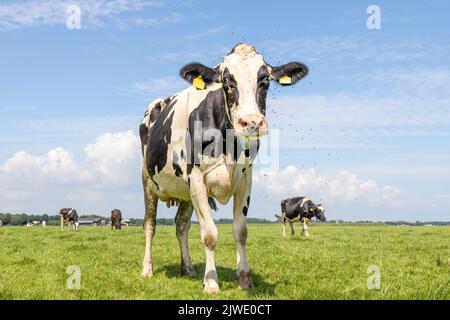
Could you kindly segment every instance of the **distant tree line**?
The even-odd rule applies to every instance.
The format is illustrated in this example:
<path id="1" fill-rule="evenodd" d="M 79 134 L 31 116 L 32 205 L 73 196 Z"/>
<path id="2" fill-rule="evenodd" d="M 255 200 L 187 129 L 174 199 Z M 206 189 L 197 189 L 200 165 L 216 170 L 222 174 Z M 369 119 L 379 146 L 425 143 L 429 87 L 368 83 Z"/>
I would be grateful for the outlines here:
<path id="1" fill-rule="evenodd" d="M 414 222 L 398 221 L 391 222 L 387 221 L 389 222 L 385 222 L 385 224 L 390 225 L 398 225 L 417 226 L 424 226 L 428 225 L 439 226 L 448 226 L 450 225 L 450 221 L 434 221 L 424 222 L 418 221 Z"/>
<path id="2" fill-rule="evenodd" d="M 0 213 L 0 219 L 3 225 L 9 225 L 14 226 L 21 225 L 25 222 L 30 221 L 46 221 L 47 225 L 59 225 L 60 221 L 60 215 L 50 215 L 46 214 L 38 215 L 16 214 L 6 213 Z M 437 221 L 425 222 L 417 221 L 415 222 L 399 221 L 375 222 L 371 221 L 358 221 L 332 220 L 328 220 L 326 224 L 372 224 L 376 223 L 390 225 L 424 226 L 428 225 L 439 226 L 450 226 L 450 221 Z M 257 218 L 253 218 L 247 218 L 247 222 L 252 224 L 269 224 L 276 223 L 279 221 L 272 221 L 265 219 Z M 175 225 L 174 219 L 170 218 L 157 218 L 157 225 L 169 225 L 167 226 Z M 93 214 L 87 214 L 83 215 L 80 215 L 80 218 L 99 219 L 103 219 L 108 223 L 111 218 Z M 130 218 L 130 225 L 143 226 L 143 219 Z M 215 219 L 216 224 L 231 224 L 233 220 L 226 218 L 219 219 Z M 196 221 L 192 221 L 193 224 L 199 224 Z"/>
<path id="3" fill-rule="evenodd" d="M 14 214 L 6 213 L 8 214 L 0 213 L 0 219 L 3 223 L 3 225 L 13 225 L 11 226 L 21 225 L 25 222 L 30 221 L 46 221 L 48 225 L 59 225 L 60 221 L 60 215 L 50 215 L 46 214 L 40 215 Z M 166 225 L 170 226 L 175 225 L 174 219 L 170 218 L 157 218 L 157 225 Z M 264 219 L 256 218 L 247 218 L 248 223 L 265 224 L 273 223 L 275 222 Z M 110 219 L 108 216 L 108 218 L 93 214 L 86 214 L 78 216 L 81 218 L 98 219 L 103 219 L 108 223 Z M 218 224 L 232 224 L 232 219 L 221 218 L 214 221 Z M 143 225 L 143 219 L 131 218 L 130 221 L 130 225 Z M 193 224 L 199 224 L 195 221 L 192 221 Z"/>
<path id="4" fill-rule="evenodd" d="M 30 221 L 46 221 L 48 225 L 52 225 L 52 222 L 55 222 L 55 224 L 59 224 L 59 216 L 55 215 L 56 216 L 51 216 L 47 214 L 39 215 L 16 214 L 4 213 L 0 213 L 0 220 L 2 221 L 3 225 L 13 225 L 11 226 L 21 225 L 25 222 Z"/>
<path id="5" fill-rule="evenodd" d="M 39 222 L 46 221 L 46 225 L 60 225 L 60 215 L 50 215 L 46 214 L 38 215 L 16 214 L 6 213 L 0 213 L 0 219 L 3 225 L 7 225 L 16 226 L 21 225 L 29 221 L 41 221 Z M 80 218 L 88 218 L 103 219 L 109 222 L 109 218 L 105 218 L 98 215 L 88 214 L 90 215 L 80 215 L 79 219 Z"/>

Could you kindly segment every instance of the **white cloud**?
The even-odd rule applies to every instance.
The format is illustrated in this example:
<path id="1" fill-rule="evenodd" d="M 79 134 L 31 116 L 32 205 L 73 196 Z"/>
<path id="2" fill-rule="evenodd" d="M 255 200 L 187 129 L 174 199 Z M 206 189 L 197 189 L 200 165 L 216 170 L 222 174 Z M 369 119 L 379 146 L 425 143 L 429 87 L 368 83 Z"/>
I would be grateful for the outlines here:
<path id="1" fill-rule="evenodd" d="M 17 182 L 21 188 L 28 184 L 34 187 L 38 185 L 53 183 L 64 183 L 65 181 L 74 182 L 80 182 L 89 180 L 88 173 L 82 170 L 76 163 L 72 154 L 62 148 L 57 148 L 49 151 L 46 155 L 38 156 L 34 156 L 24 151 L 17 152 L 0 167 L 0 172 L 3 178 L 6 178 L 9 183 Z"/>
<path id="2" fill-rule="evenodd" d="M 137 160 L 139 156 L 140 145 L 139 138 L 133 135 L 131 131 L 126 132 L 113 134 L 107 133 L 97 138 L 95 144 L 90 144 L 85 148 L 86 162 L 90 170 L 99 176 L 103 183 L 119 186 L 130 182 L 130 168 L 135 168 L 137 165 Z"/>
<path id="3" fill-rule="evenodd" d="M 349 204 L 357 201 L 366 205 L 373 206 L 382 206 L 387 205 L 394 208 L 405 207 L 408 203 L 407 201 L 410 196 L 404 191 L 394 186 L 380 186 L 372 179 L 363 180 L 350 171 L 344 170 L 329 174 L 319 175 L 315 168 L 307 169 L 301 169 L 292 165 L 290 165 L 280 170 L 257 172 L 254 177 L 254 184 L 259 191 L 269 194 L 271 198 L 284 198 L 301 195 L 306 195 L 317 202 L 321 202 L 327 205 L 342 204 Z"/>
<path id="4" fill-rule="evenodd" d="M 50 26 L 57 25 L 65 25 L 68 16 L 66 12 L 68 6 L 73 5 L 75 1 L 63 0 L 25 0 L 23 1 L 10 1 L 0 5 L 0 30 L 9 31 L 24 28 L 41 26 L 46 25 Z M 164 2 L 156 0 L 145 1 L 143 0 L 80 0 L 75 2 L 80 8 L 81 12 L 82 26 L 98 26 L 103 24 L 102 18 L 113 18 L 122 13 L 139 11 L 149 6 L 161 6 Z"/>
<path id="5" fill-rule="evenodd" d="M 34 195 L 47 192 L 55 188 L 67 188 L 67 197 L 73 199 L 74 195 L 89 194 L 92 190 L 96 190 L 91 196 L 103 190 L 125 187 L 135 178 L 140 157 L 139 139 L 130 131 L 113 134 L 109 133 L 99 136 L 94 144 L 89 144 L 85 149 L 85 157 L 77 162 L 74 155 L 60 147 L 50 150 L 46 155 L 32 155 L 24 151 L 17 152 L 0 167 L 0 198 L 18 199 L 22 197 L 25 199 Z"/>

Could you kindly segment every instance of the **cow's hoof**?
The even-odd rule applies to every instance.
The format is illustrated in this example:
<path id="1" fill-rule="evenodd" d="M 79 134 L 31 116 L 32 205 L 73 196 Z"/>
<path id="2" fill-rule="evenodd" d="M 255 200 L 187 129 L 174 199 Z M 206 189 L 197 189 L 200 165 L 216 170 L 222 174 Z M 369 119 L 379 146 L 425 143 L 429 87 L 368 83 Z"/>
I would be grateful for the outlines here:
<path id="1" fill-rule="evenodd" d="M 218 286 L 216 287 L 210 287 L 206 288 L 205 286 L 204 291 L 204 292 L 210 294 L 215 294 L 220 292 L 220 290 Z"/>
<path id="2" fill-rule="evenodd" d="M 153 272 L 151 267 L 144 267 L 141 274 L 142 277 L 147 277 L 149 278 L 153 276 Z"/>
<path id="3" fill-rule="evenodd" d="M 196 273 L 194 269 L 182 269 L 181 272 L 182 276 L 188 277 L 192 277 L 192 278 L 196 277 Z"/>
<path id="4" fill-rule="evenodd" d="M 196 277 L 196 273 L 191 263 L 187 265 L 182 261 L 181 264 L 181 274 L 182 276 L 191 277 Z"/>
<path id="5" fill-rule="evenodd" d="M 238 288 L 243 290 L 247 290 L 253 287 L 253 283 L 250 274 L 250 272 L 240 271 L 238 271 L 237 274 L 237 279 L 239 284 Z"/>
<path id="6" fill-rule="evenodd" d="M 207 293 L 216 293 L 220 292 L 219 286 L 218 286 L 217 282 L 213 281 L 207 281 L 209 282 L 205 282 L 204 292 Z"/>

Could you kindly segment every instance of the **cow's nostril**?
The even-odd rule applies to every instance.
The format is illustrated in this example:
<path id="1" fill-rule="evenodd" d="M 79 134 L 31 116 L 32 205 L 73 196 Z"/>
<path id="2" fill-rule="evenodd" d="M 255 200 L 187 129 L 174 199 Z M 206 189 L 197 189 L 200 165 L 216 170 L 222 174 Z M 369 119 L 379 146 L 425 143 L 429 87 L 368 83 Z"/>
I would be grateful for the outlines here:
<path id="1" fill-rule="evenodd" d="M 239 122 L 239 124 L 243 127 L 247 127 L 248 126 L 248 122 L 244 120 L 240 119 Z"/>

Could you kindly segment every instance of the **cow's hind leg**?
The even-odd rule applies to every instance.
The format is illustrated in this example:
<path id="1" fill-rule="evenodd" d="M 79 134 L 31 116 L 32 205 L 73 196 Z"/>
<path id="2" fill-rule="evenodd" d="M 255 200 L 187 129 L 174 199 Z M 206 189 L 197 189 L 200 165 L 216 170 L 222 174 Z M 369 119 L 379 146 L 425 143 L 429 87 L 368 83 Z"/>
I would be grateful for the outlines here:
<path id="1" fill-rule="evenodd" d="M 186 202 L 184 201 L 180 203 L 175 219 L 176 227 L 176 233 L 178 241 L 180 246 L 181 256 L 181 274 L 184 275 L 194 277 L 195 273 L 194 269 L 192 265 L 188 244 L 188 235 L 191 223 L 191 218 L 193 211 L 193 207 L 190 201 Z"/>
<path id="2" fill-rule="evenodd" d="M 214 258 L 214 251 L 217 244 L 218 232 L 208 205 L 208 196 L 206 187 L 204 183 L 203 175 L 199 168 L 194 167 L 190 176 L 190 191 L 192 203 L 196 213 L 200 226 L 201 234 L 201 238 L 205 246 L 206 262 L 204 280 L 204 292 L 213 293 L 219 292 L 218 278 Z"/>
<path id="3" fill-rule="evenodd" d="M 295 234 L 294 226 L 294 222 L 289 221 L 289 223 L 291 230 L 291 236 L 294 236 Z"/>
<path id="4" fill-rule="evenodd" d="M 142 176 L 144 191 L 145 210 L 144 225 L 144 229 L 146 241 L 145 252 L 143 262 L 142 276 L 146 277 L 150 277 L 153 275 L 152 256 L 152 242 L 155 232 L 156 225 L 157 205 L 158 199 L 152 189 L 152 183 L 148 174 L 145 164 L 142 172 Z"/>
<path id="5" fill-rule="evenodd" d="M 245 174 L 244 178 L 238 187 L 234 195 L 233 212 L 233 233 L 237 249 L 237 269 L 236 274 L 240 289 L 248 289 L 254 286 L 250 274 L 246 253 L 247 229 L 247 214 L 250 202 L 251 182 L 251 170 L 248 170 Z"/>

